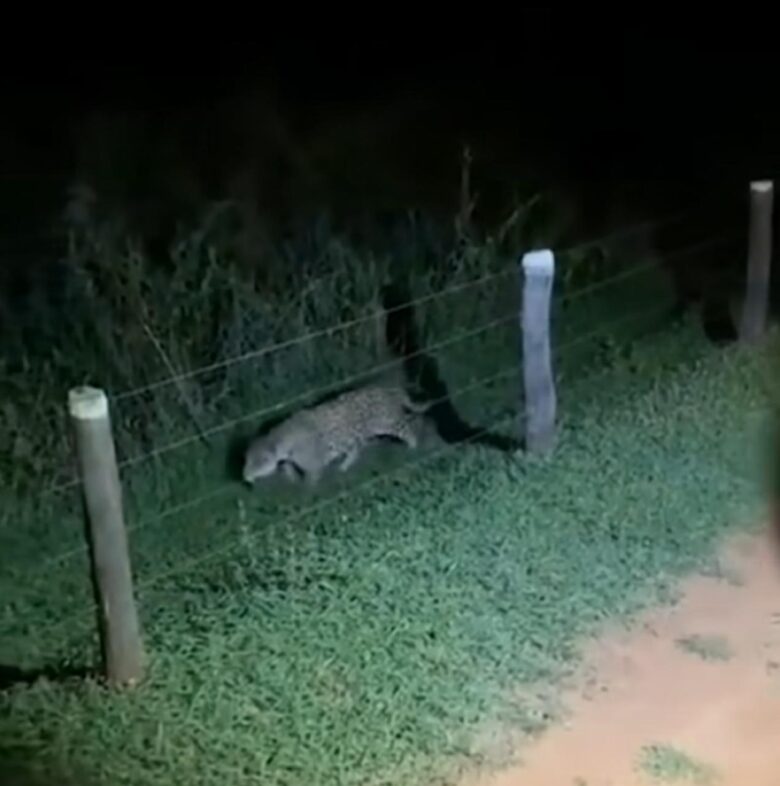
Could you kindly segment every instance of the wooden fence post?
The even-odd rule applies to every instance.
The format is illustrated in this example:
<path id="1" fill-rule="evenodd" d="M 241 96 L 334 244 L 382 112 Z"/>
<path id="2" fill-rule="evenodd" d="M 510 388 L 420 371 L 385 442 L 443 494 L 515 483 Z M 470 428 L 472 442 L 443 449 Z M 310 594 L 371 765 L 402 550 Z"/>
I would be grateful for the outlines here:
<path id="1" fill-rule="evenodd" d="M 132 685 L 142 678 L 143 654 L 138 617 L 133 595 L 132 579 L 123 511 L 122 496 L 106 394 L 102 390 L 89 387 L 71 389 L 68 398 L 69 412 L 75 433 L 78 461 L 87 513 L 87 533 L 92 563 L 92 576 L 98 607 L 98 621 L 106 679 L 114 685 Z"/>
<path id="2" fill-rule="evenodd" d="M 525 398 L 525 438 L 526 450 L 535 454 L 546 454 L 552 451 L 555 441 L 557 400 L 552 370 L 550 339 L 550 309 L 554 275 L 554 257 L 550 250 L 527 252 L 522 258 L 522 308 L 521 323 L 523 342 L 522 362 L 523 366 Z"/>
<path id="3" fill-rule="evenodd" d="M 750 344 L 760 340 L 765 331 L 768 315 L 772 247 L 773 181 L 757 181 L 750 184 L 750 218 L 746 286 L 739 328 L 739 338 L 742 343 Z"/>

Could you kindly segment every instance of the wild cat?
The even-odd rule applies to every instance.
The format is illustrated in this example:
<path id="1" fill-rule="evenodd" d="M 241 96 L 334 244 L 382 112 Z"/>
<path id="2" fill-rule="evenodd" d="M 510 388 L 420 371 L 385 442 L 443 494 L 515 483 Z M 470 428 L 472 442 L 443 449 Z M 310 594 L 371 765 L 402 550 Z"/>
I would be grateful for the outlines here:
<path id="1" fill-rule="evenodd" d="M 372 440 L 383 437 L 391 437 L 403 442 L 411 449 L 417 448 L 419 439 L 414 427 L 416 420 L 432 406 L 434 402 L 414 403 L 403 387 L 394 385 L 372 385 L 344 393 L 331 400 L 295 413 L 268 433 L 252 441 L 246 454 L 243 472 L 244 481 L 250 484 L 261 478 L 268 477 L 280 469 L 291 479 L 296 478 L 296 472 L 301 472 L 309 485 L 316 484 L 327 467 L 338 459 L 340 471 L 345 471 L 354 464 L 363 448 Z"/>

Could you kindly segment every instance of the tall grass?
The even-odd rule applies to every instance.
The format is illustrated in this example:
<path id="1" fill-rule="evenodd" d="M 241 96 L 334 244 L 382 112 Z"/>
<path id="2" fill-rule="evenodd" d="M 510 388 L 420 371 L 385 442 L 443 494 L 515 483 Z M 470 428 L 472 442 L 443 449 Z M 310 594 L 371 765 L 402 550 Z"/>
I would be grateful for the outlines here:
<path id="1" fill-rule="evenodd" d="M 442 226 L 413 213 L 349 236 L 329 233 L 326 219 L 303 228 L 291 239 L 281 238 L 261 268 L 248 269 L 231 250 L 238 224 L 235 204 L 215 204 L 197 227 L 182 226 L 163 259 L 155 256 L 118 221 L 99 216 L 89 199 L 67 213 L 63 250 L 48 290 L 31 292 L 25 313 L 3 327 L 6 351 L 0 362 L 0 492 L 3 503 L 0 546 L 15 568 L 8 574 L 13 585 L 32 561 L 81 547 L 77 477 L 65 407 L 68 388 L 85 382 L 108 390 L 129 521 L 138 523 L 204 495 L 231 480 L 232 449 L 269 418 L 365 378 L 401 374 L 401 360 L 390 351 L 385 338 L 384 286 L 401 283 L 418 303 L 413 313 L 422 346 L 435 360 L 451 392 L 474 385 L 480 379 L 502 372 L 504 382 L 490 394 L 505 414 L 517 411 L 517 390 L 506 391 L 517 362 L 517 259 L 524 249 L 548 239 L 554 245 L 557 230 L 549 210 L 539 222 L 538 201 L 513 206 L 500 226 L 480 232 L 471 220 L 472 196 L 463 188 L 461 209 L 449 226 Z M 625 260 L 594 244 L 561 257 L 558 292 L 562 295 L 606 275 Z M 486 390 L 474 389 L 459 398 L 458 407 L 477 426 L 488 423 Z"/>
<path id="2" fill-rule="evenodd" d="M 486 284 L 427 299 L 415 313 L 422 341 L 433 345 L 512 310 L 516 297 L 512 267 L 520 250 L 541 237 L 536 201 L 515 207 L 496 230 L 477 233 L 464 206 L 451 226 L 441 227 L 413 213 L 349 236 L 333 236 L 325 219 L 301 228 L 293 239 L 280 239 L 258 266 L 249 269 L 231 249 L 239 227 L 238 206 L 226 202 L 212 207 L 196 227 L 181 227 L 164 258 L 152 257 L 141 239 L 128 235 L 121 221 L 98 215 L 89 198 L 76 194 L 83 204 L 67 213 L 61 258 L 47 267 L 52 274 L 3 325 L 5 353 L 0 362 L 0 470 L 3 491 L 23 494 L 66 481 L 74 474 L 63 404 L 69 387 L 84 383 L 100 386 L 113 395 L 213 365 L 215 369 L 117 401 L 112 414 L 121 458 L 136 455 L 159 445 L 313 389 L 326 387 L 391 361 L 385 341 L 381 294 L 386 285 L 403 281 L 416 299 L 506 270 L 508 275 Z M 571 259 L 562 283 L 572 287 L 594 272 L 594 249 L 588 249 L 580 259 Z M 313 334 L 317 336 L 275 352 L 263 350 Z M 553 238 L 555 226 L 545 217 L 543 234 Z M 354 326 L 328 333 L 331 327 L 351 322 Z M 4 313 L 14 312 L 14 304 L 6 303 Z M 227 362 L 251 354 L 246 362 Z"/>
<path id="3" fill-rule="evenodd" d="M 755 501 L 744 475 L 753 442 L 744 414 L 760 405 L 760 357 L 715 352 L 692 325 L 631 344 L 632 325 L 614 322 L 669 303 L 668 281 L 654 273 L 591 297 L 574 297 L 582 288 L 644 261 L 604 242 L 558 255 L 556 338 L 587 339 L 574 358 L 555 359 L 562 384 L 563 444 L 553 463 L 515 462 L 481 445 L 414 458 L 406 473 L 383 472 L 330 505 L 295 505 L 224 482 L 231 439 L 258 426 L 272 407 L 284 410 L 398 361 L 385 342 L 384 287 L 401 283 L 416 300 L 415 326 L 452 393 L 503 370 L 504 381 L 457 396 L 457 410 L 476 426 L 515 432 L 518 412 L 517 257 L 534 244 L 558 245 L 555 221 L 541 220 L 535 204 L 514 206 L 501 226 L 479 233 L 472 222 L 468 190 L 455 222 L 444 228 L 413 214 L 355 235 L 336 235 L 323 220 L 280 240 L 257 267 L 248 268 L 234 252 L 235 205 L 217 204 L 196 227 L 182 227 L 161 258 L 117 222 L 82 211 L 67 225 L 56 290 L 31 292 L 26 315 L 7 325 L 0 381 L 0 545 L 7 567 L 0 579 L 0 665 L 38 668 L 63 661 L 85 666 L 95 657 L 88 567 L 77 489 L 44 493 L 74 477 L 64 405 L 69 387 L 86 382 L 108 390 L 119 450 L 139 608 L 152 660 L 147 683 L 133 694 L 105 696 L 90 681 L 46 683 L 0 693 L 1 758 L 12 755 L 115 782 L 257 783 L 414 783 L 447 770 L 441 760 L 494 759 L 475 733 L 498 724 L 533 730 L 538 724 L 524 703 L 511 700 L 517 682 L 550 680 L 569 668 L 578 638 L 611 613 L 626 613 L 659 594 L 671 575 L 696 565 L 707 546 Z"/>

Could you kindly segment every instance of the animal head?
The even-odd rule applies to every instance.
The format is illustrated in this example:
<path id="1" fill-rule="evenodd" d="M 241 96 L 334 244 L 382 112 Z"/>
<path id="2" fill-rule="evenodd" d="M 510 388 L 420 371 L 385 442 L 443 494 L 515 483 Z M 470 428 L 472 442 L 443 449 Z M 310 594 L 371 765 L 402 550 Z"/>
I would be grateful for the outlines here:
<path id="1" fill-rule="evenodd" d="M 251 485 L 257 480 L 271 475 L 278 469 L 279 459 L 274 442 L 266 438 L 260 438 L 251 443 L 246 453 L 243 470 L 243 478 L 245 482 Z"/>

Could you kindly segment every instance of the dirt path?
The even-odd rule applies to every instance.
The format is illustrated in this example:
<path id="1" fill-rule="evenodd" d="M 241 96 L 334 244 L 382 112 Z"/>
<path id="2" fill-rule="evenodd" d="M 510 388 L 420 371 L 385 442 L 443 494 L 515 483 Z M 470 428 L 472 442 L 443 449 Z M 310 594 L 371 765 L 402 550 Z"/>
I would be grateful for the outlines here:
<path id="1" fill-rule="evenodd" d="M 722 786 L 780 786 L 780 561 L 769 534 L 735 539 L 724 553 L 724 563 L 730 567 L 727 578 L 696 577 L 685 583 L 683 599 L 674 608 L 645 614 L 632 634 L 608 634 L 589 648 L 581 686 L 563 697 L 570 716 L 564 724 L 553 728 L 522 749 L 523 764 L 505 772 L 465 781 L 464 786 L 647 786 L 654 783 L 715 784 Z"/>

